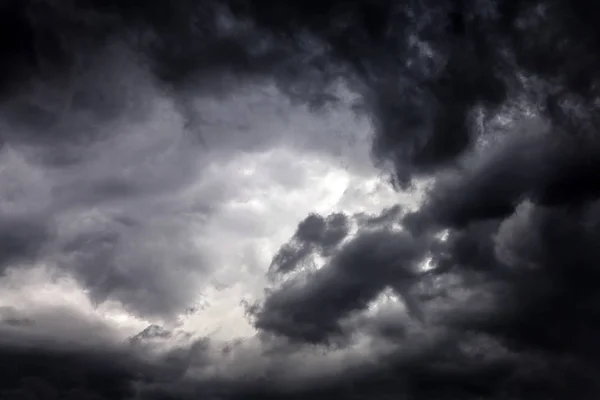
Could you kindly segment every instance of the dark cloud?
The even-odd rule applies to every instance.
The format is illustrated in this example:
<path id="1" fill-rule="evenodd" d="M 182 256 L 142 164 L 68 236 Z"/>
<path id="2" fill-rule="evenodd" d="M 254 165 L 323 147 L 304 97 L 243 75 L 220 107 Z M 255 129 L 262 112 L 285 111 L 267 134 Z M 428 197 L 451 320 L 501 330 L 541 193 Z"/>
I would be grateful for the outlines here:
<path id="1" fill-rule="evenodd" d="M 517 126 L 507 139 L 483 149 L 479 154 L 464 160 L 460 168 L 439 175 L 434 186 L 430 189 L 424 206 L 417 212 L 407 217 L 407 222 L 416 229 L 425 224 L 435 224 L 442 226 L 463 227 L 473 221 L 485 219 L 505 218 L 514 212 L 516 206 L 527 198 L 541 205 L 579 207 L 597 197 L 598 189 L 593 177 L 597 159 L 597 151 L 595 141 L 583 140 L 574 142 L 563 137 L 557 137 L 548 131 L 548 125 L 536 120 L 523 122 L 522 126 Z"/>
<path id="2" fill-rule="evenodd" d="M 290 272 L 297 268 L 310 255 L 315 252 L 326 256 L 348 236 L 350 227 L 348 217 L 342 213 L 335 213 L 325 218 L 316 214 L 312 214 L 302 221 L 299 225 L 295 234 L 290 243 L 283 246 L 275 256 L 270 267 L 270 274 L 278 274 Z"/>
<path id="3" fill-rule="evenodd" d="M 596 162 L 594 73 L 587 67 L 597 64 L 593 29 L 587 22 L 585 5 L 557 2 L 526 2 L 514 7 L 501 3 L 479 3 L 461 16 L 452 15 L 455 38 L 441 38 L 445 6 L 440 5 L 413 35 L 429 35 L 421 44 L 428 44 L 433 66 L 437 57 L 447 57 L 437 69 L 404 69 L 381 50 L 387 43 L 380 38 L 372 47 L 357 45 L 343 55 L 356 51 L 362 67 L 356 69 L 371 90 L 370 104 L 377 124 L 374 154 L 394 162 L 402 184 L 419 175 L 432 179 L 421 208 L 402 217 L 402 221 L 415 242 L 425 243 L 421 255 L 429 254 L 436 269 L 415 279 L 411 295 L 424 315 L 426 329 L 446 328 L 442 343 L 427 356 L 420 354 L 409 362 L 402 356 L 374 372 L 366 367 L 352 383 L 326 384 L 297 395 L 315 397 L 382 398 L 391 393 L 418 398 L 542 398 L 580 386 L 590 397 L 599 390 L 591 378 L 599 367 L 591 339 L 596 333 L 597 252 L 594 247 L 597 188 L 593 178 Z M 378 265 L 364 275 L 358 269 L 348 269 L 364 291 L 352 292 L 334 272 L 339 264 L 332 262 L 313 274 L 268 293 L 256 326 L 298 340 L 298 328 L 324 327 L 323 331 L 339 334 L 340 313 L 324 317 L 326 305 L 344 304 L 355 312 L 393 281 L 393 274 L 377 280 L 386 262 L 369 262 L 355 255 L 356 265 Z M 463 364 L 468 353 L 450 350 L 470 337 L 495 341 L 505 352 L 503 357 Z M 360 256 L 380 254 L 377 249 L 396 235 L 389 231 L 361 247 Z M 499 130 L 493 120 L 504 111 L 513 122 Z M 399 324 L 396 338 L 406 339 L 406 328 Z M 524 100 L 529 104 L 525 112 L 514 104 Z M 457 369 L 444 367 L 443 353 Z M 386 65 L 395 65 L 396 73 L 386 75 Z M 347 295 L 357 303 L 334 301 Z M 320 283 L 331 275 L 331 281 L 320 290 Z M 369 72 L 383 83 L 378 87 Z M 344 246 L 336 258 L 348 250 Z M 406 361 L 408 368 L 397 367 Z"/>
<path id="4" fill-rule="evenodd" d="M 51 350 L 43 350 L 11 347 L 2 349 L 2 378 L 0 384 L 0 391 L 2 398 L 11 399 L 49 399 L 123 399 L 135 394 L 130 382 L 135 379 L 134 370 L 118 361 L 118 356 L 111 354 L 81 354 Z"/>
<path id="5" fill-rule="evenodd" d="M 208 360 L 207 352 L 209 341 L 203 338 L 191 339 L 187 333 L 171 331 L 156 325 L 151 325 L 126 341 L 118 338 L 114 329 L 102 322 L 91 320 L 90 316 L 64 308 L 56 309 L 49 307 L 26 311 L 11 307 L 3 307 L 0 311 L 0 358 L 0 396 L 7 399 L 160 399 L 167 392 L 170 385 L 182 384 L 184 374 L 190 366 L 200 366 Z M 209 394 L 220 389 L 216 382 L 205 389 Z M 170 346 L 163 346 L 170 339 L 181 339 Z M 181 398 L 178 393 L 174 398 Z"/>
<path id="6" fill-rule="evenodd" d="M 366 98 L 377 124 L 374 154 L 394 160 L 403 181 L 409 179 L 412 172 L 431 172 L 435 167 L 453 163 L 456 157 L 471 147 L 478 136 L 473 128 L 473 112 L 482 107 L 489 114 L 494 114 L 502 104 L 514 103 L 526 98 L 537 104 L 536 109 L 559 126 L 593 129 L 593 108 L 594 66 L 597 62 L 593 34 L 587 34 L 586 5 L 560 2 L 528 2 L 512 5 L 507 2 L 464 1 L 438 2 L 401 2 L 361 2 L 341 3 L 333 2 L 305 5 L 293 3 L 283 8 L 275 4 L 259 5 L 250 2 L 233 8 L 241 15 L 251 15 L 263 28 L 278 31 L 299 43 L 303 37 L 300 33 L 308 32 L 323 42 L 329 50 L 320 67 L 324 72 L 340 70 L 334 67 L 341 63 L 354 72 L 348 76 L 366 88 Z M 457 29 L 464 32 L 458 35 L 450 34 Z M 581 63 L 572 63 L 576 59 L 586 60 Z"/>
<path id="7" fill-rule="evenodd" d="M 590 76 L 596 62 L 593 35 L 586 35 L 586 6 L 579 3 L 571 5 L 557 1 L 544 3 L 533 1 L 514 6 L 506 2 L 464 1 L 399 3 L 382 1 L 377 3 L 328 1 L 309 5 L 294 1 L 284 8 L 274 1 L 261 4 L 249 1 L 209 2 L 200 5 L 185 1 L 174 2 L 157 2 L 151 6 L 136 2 L 126 6 L 114 2 L 73 6 L 58 2 L 25 2 L 11 10 L 14 16 L 5 28 L 20 34 L 18 42 L 7 42 L 5 52 L 13 62 L 6 64 L 10 71 L 37 71 L 47 64 L 65 75 L 76 59 L 79 64 L 83 54 L 90 54 L 110 37 L 124 40 L 147 58 L 151 70 L 163 81 L 181 87 L 179 83 L 197 79 L 210 84 L 206 77 L 221 74 L 223 70 L 250 75 L 275 75 L 292 95 L 314 99 L 323 98 L 327 82 L 339 76 L 350 78 L 367 89 L 379 127 L 376 145 L 377 154 L 391 156 L 406 167 L 413 165 L 425 169 L 451 160 L 470 145 L 473 139 L 469 126 L 469 114 L 474 106 L 483 106 L 493 109 L 511 96 L 523 93 L 541 96 L 555 107 L 542 102 L 543 109 L 555 114 L 564 109 L 565 95 L 577 95 L 588 101 L 594 81 Z M 544 80 L 543 84 L 519 84 L 518 75 Z M 571 59 L 582 60 L 575 68 Z"/>
<path id="8" fill-rule="evenodd" d="M 426 242 L 422 242 L 405 232 L 395 232 L 384 226 L 372 232 L 361 233 L 343 246 L 323 267 L 285 282 L 268 294 L 264 304 L 256 312 L 256 326 L 262 330 L 275 332 L 294 339 L 299 339 L 309 342 L 327 341 L 331 337 L 344 335 L 339 324 L 340 320 L 353 312 L 365 309 L 369 303 L 388 286 L 398 291 L 413 312 L 418 312 L 408 293 L 408 289 L 420 274 L 417 264 L 425 257 Z M 324 247 L 329 244 L 330 239 L 325 233 L 325 218 L 316 215 L 312 215 L 300 223 L 295 238 L 314 243 Z M 284 270 L 279 266 L 279 272 L 286 273 L 299 262 L 287 257 Z M 302 250 L 294 255 L 298 260 L 311 250 Z M 274 259 L 275 265 L 280 265 L 281 252 Z M 334 221 L 342 218 L 337 215 L 332 215 L 326 219 Z"/>
<path id="9" fill-rule="evenodd" d="M 0 266 L 2 274 L 40 262 L 50 269 L 74 277 L 96 305 L 114 299 L 132 313 L 149 318 L 176 318 L 196 300 L 208 267 L 193 238 L 228 190 L 210 182 L 200 190 L 206 201 L 192 204 L 186 195 L 213 155 L 224 149 L 256 149 L 260 141 L 274 143 L 283 127 L 305 122 L 283 119 L 271 131 L 267 120 L 256 135 L 247 135 L 248 120 L 256 113 L 274 118 L 282 112 L 275 102 L 256 101 L 242 113 L 233 105 L 221 114 L 209 106 L 200 114 L 195 102 L 235 97 L 232 90 L 273 81 L 289 103 L 326 113 L 342 100 L 334 89 L 340 79 L 361 97 L 354 105 L 356 113 L 369 116 L 375 128 L 372 151 L 375 161 L 393 164 L 397 188 L 408 188 L 417 178 L 430 180 L 423 204 L 408 214 L 399 206 L 377 215 L 309 215 L 275 256 L 269 271 L 273 286 L 250 313 L 265 345 L 283 343 L 279 354 L 260 352 L 269 372 L 290 369 L 280 359 L 344 338 L 343 350 L 360 334 L 393 351 L 328 378 L 288 386 L 277 379 L 233 378 L 208 354 L 206 341 L 174 350 L 153 363 L 137 361 L 152 340 L 174 340 L 176 335 L 152 325 L 124 345 L 125 356 L 104 343 L 99 352 L 63 344 L 100 329 L 76 316 L 65 317 L 54 309 L 22 316 L 15 306 L 0 310 L 0 398 L 134 399 L 136 384 L 148 389 L 136 398 L 192 398 L 198 394 L 228 398 L 414 398 L 531 399 L 597 396 L 600 359 L 595 342 L 599 333 L 597 236 L 599 231 L 597 114 L 598 102 L 598 6 L 590 2 L 554 0 L 352 1 L 133 1 L 96 2 L 36 1 L 7 2 L 0 7 Z M 394 289 L 414 317 L 391 323 L 389 315 L 364 316 L 369 305 L 387 289 Z M 328 148 L 329 139 L 316 132 L 313 148 Z M 300 269 L 320 257 L 326 261 L 321 268 Z M 198 369 L 217 373 L 193 376 Z M 428 258 L 433 269 L 420 269 Z"/>
<path id="10" fill-rule="evenodd" d="M 47 238 L 47 227 L 39 222 L 30 220 L 25 218 L 11 218 L 0 222 L 0 271 L 3 272 L 5 268 L 15 263 L 34 261 L 36 256 Z"/>
<path id="11" fill-rule="evenodd" d="M 443 243 L 437 242 L 432 258 L 439 264 L 433 273 L 416 278 L 412 292 L 426 318 L 423 332 L 440 332 L 438 338 L 409 356 L 400 349 L 404 346 L 415 346 L 407 335 L 411 324 L 396 323 L 394 333 L 385 330 L 385 320 L 376 319 L 368 323 L 377 331 L 379 340 L 392 339 L 399 347 L 388 360 L 379 362 L 377 367 L 363 367 L 336 380 L 306 386 L 303 390 L 283 393 L 265 389 L 257 398 L 292 398 L 337 396 L 341 398 L 386 398 L 392 394 L 423 398 L 542 398 L 580 388 L 584 396 L 593 396 L 599 389 L 593 378 L 598 371 L 598 360 L 593 344 L 597 328 L 597 277 L 595 241 L 597 205 L 593 204 L 580 211 L 533 205 L 525 201 L 508 219 L 480 221 L 458 229 L 451 229 Z M 331 315 L 323 321 L 318 318 L 326 314 L 324 304 L 342 304 L 333 300 L 353 291 L 333 280 L 328 286 L 335 294 L 328 293 L 327 300 L 316 290 L 319 274 L 302 284 L 290 285 L 268 295 L 263 313 L 275 313 L 275 304 L 281 306 L 279 333 L 297 339 L 299 333 L 291 329 L 310 326 L 305 321 L 331 328 L 340 317 Z M 364 242 L 363 254 L 372 254 L 395 235 L 388 233 L 371 242 Z M 378 275 L 371 267 L 368 277 L 352 270 L 366 292 Z M 275 329 L 275 320 L 259 314 L 258 321 L 271 321 L 263 329 Z M 315 300 L 311 307 L 291 308 L 289 304 L 304 305 Z M 352 300 L 359 301 L 360 295 L 354 294 Z M 392 282 L 389 275 L 381 282 Z"/>

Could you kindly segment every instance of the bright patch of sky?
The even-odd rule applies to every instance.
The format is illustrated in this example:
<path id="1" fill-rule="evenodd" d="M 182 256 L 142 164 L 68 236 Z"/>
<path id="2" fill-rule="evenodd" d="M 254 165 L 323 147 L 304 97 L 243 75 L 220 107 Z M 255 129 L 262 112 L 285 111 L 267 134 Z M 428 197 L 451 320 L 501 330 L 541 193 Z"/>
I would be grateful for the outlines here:
<path id="1" fill-rule="evenodd" d="M 256 333 L 247 320 L 242 301 L 259 299 L 266 284 L 265 273 L 275 252 L 290 238 L 300 221 L 313 211 L 325 215 L 334 212 L 358 213 L 378 213 L 383 208 L 398 204 L 411 208 L 418 204 L 418 193 L 398 193 L 392 189 L 386 176 L 372 165 L 370 159 L 370 140 L 372 128 L 367 118 L 361 117 L 352 108 L 355 97 L 347 91 L 341 93 L 342 101 L 326 112 L 315 112 L 304 106 L 293 104 L 270 84 L 263 87 L 242 87 L 238 93 L 222 97 L 199 98 L 194 102 L 195 112 L 201 117 L 195 122 L 206 148 L 201 171 L 185 190 L 178 192 L 180 204 L 199 204 L 206 217 L 199 221 L 190 215 L 189 223 L 194 229 L 193 241 L 209 270 L 190 311 L 166 327 L 225 341 L 241 337 L 249 337 Z M 46 269 L 40 266 L 31 270 L 24 269 L 14 273 L 0 288 L 1 303 L 19 306 L 22 310 L 62 307 L 84 314 L 91 321 L 102 321 L 117 329 L 122 337 L 136 333 L 150 324 L 166 325 L 166 321 L 141 319 L 129 313 L 115 301 L 108 301 L 95 306 L 75 281 L 60 276 L 48 281 Z M 157 140 L 148 142 L 147 146 L 162 145 L 170 138 L 157 130 L 180 126 L 180 122 L 169 113 L 175 111 L 161 100 L 167 116 L 156 115 L 143 126 L 154 126 L 150 132 Z M 102 169 L 92 166 L 100 174 Z M 193 165 L 182 161 L 189 168 Z"/>

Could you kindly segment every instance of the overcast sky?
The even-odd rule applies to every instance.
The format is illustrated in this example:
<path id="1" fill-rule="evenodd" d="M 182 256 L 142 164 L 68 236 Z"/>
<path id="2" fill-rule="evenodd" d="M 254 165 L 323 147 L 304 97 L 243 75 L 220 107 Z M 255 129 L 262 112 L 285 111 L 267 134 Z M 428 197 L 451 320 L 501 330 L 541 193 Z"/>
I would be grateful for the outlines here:
<path id="1" fill-rule="evenodd" d="M 114 1 L 14 0 L 0 6 L 0 399 L 86 400 L 291 399 L 595 399 L 599 394 L 600 354 L 595 343 L 600 332 L 600 199 L 598 121 L 598 5 L 564 0 L 273 1 L 227 0 Z"/>

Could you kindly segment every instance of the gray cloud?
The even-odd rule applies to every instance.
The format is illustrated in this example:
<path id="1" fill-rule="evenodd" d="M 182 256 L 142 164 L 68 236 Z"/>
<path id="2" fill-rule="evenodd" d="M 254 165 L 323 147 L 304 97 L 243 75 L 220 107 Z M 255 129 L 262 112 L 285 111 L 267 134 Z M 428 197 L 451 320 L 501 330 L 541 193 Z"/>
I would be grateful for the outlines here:
<path id="1" fill-rule="evenodd" d="M 121 36 L 105 45 L 96 44 L 97 52 L 83 52 L 80 69 L 66 78 L 37 75 L 13 95 L 0 110 L 4 145 L 0 153 L 2 173 L 0 236 L 4 239 L 0 261 L 3 270 L 42 263 L 75 277 L 97 304 L 112 300 L 120 301 L 130 312 L 152 318 L 175 318 L 196 301 L 210 273 L 216 266 L 210 265 L 199 241 L 211 216 L 234 194 L 242 195 L 251 185 L 222 175 L 219 170 L 242 151 L 262 153 L 273 147 L 288 148 L 303 131 L 314 137 L 321 135 L 320 129 L 296 129 L 302 124 L 333 123 L 351 116 L 343 109 L 334 110 L 331 117 L 316 114 L 306 107 L 295 105 L 276 88 L 263 83 L 235 81 L 243 85 L 235 95 L 199 86 L 184 93 L 173 93 L 144 63 L 144 57 Z M 285 187 L 297 187 L 307 177 L 305 168 L 271 156 L 272 170 L 262 181 L 275 181 Z M 330 158 L 340 143 L 339 138 L 321 140 L 316 146 L 309 142 L 299 146 L 313 152 L 324 143 L 330 148 L 317 150 Z M 237 216 L 239 224 L 244 217 L 254 224 L 251 215 Z"/>
<path id="2" fill-rule="evenodd" d="M 202 257 L 192 241 L 193 227 L 189 225 L 191 214 L 202 220 L 202 213 L 194 212 L 195 204 L 188 204 L 184 192 L 196 178 L 199 154 L 198 147 L 186 134 L 181 116 L 155 92 L 152 107 L 163 115 L 158 119 L 131 121 L 132 114 L 118 104 L 114 105 L 123 117 L 114 116 L 112 128 L 106 116 L 99 117 L 100 121 L 72 112 L 59 116 L 64 121 L 47 129 L 56 132 L 57 140 L 48 142 L 35 136 L 10 138 L 2 152 L 6 187 L 1 198 L 4 218 L 2 263 L 4 267 L 41 261 L 77 277 L 90 292 L 95 301 L 101 302 L 110 297 L 122 302 L 133 311 L 146 315 L 168 316 L 188 306 L 193 301 L 203 267 Z M 76 151 L 77 158 L 65 163 L 56 159 L 53 154 L 64 155 L 63 151 Z M 104 82 L 102 89 L 108 92 L 118 90 L 119 82 Z M 98 96 L 97 90 L 83 79 L 76 82 Z M 40 100 L 44 105 L 53 106 L 50 102 L 30 94 L 28 98 Z M 41 134 L 41 128 L 25 127 L 34 135 Z M 12 124 L 6 130 L 17 135 L 19 128 Z M 75 134 L 79 127 L 82 133 L 69 139 L 66 134 Z M 84 125 L 72 126 L 79 119 Z M 181 280 L 180 274 L 187 275 L 187 279 Z M 89 141 L 83 136 L 91 132 Z"/>
<path id="3" fill-rule="evenodd" d="M 347 215 L 340 213 L 330 215 L 326 218 L 316 214 L 312 214 L 300 223 L 294 236 L 291 242 L 283 246 L 275 256 L 270 267 L 270 274 L 291 272 L 308 257 L 311 253 L 315 252 L 323 255 L 327 255 L 341 243 L 349 235 L 349 221 Z"/>
<path id="4" fill-rule="evenodd" d="M 418 313 L 418 309 L 408 293 L 410 286 L 421 275 L 416 264 L 424 259 L 427 244 L 405 232 L 395 232 L 384 226 L 372 232 L 361 233 L 347 243 L 321 268 L 285 282 L 268 294 L 263 305 L 256 311 L 256 325 L 259 329 L 279 333 L 291 338 L 314 342 L 326 341 L 332 337 L 343 335 L 339 323 L 340 319 L 355 311 L 364 310 L 373 299 L 388 286 L 398 291 L 412 312 Z M 342 220 L 338 213 L 325 218 L 313 215 L 301 222 L 294 238 L 305 246 L 312 244 L 316 247 L 302 247 L 293 254 L 288 246 L 275 256 L 274 263 L 278 268 L 277 272 L 285 273 L 297 266 L 300 261 L 312 251 L 318 251 L 329 246 L 332 238 L 328 234 L 326 221 L 335 224 L 336 219 Z M 333 235 L 337 242 L 339 236 Z"/>
<path id="5" fill-rule="evenodd" d="M 230 1 L 199 3 L 184 0 L 76 5 L 52 1 L 27 1 L 1 6 L 0 31 L 0 269 L 5 276 L 37 264 L 74 278 L 96 305 L 115 300 L 132 313 L 143 317 L 173 319 L 194 302 L 214 267 L 196 240 L 216 209 L 244 184 L 213 172 L 244 152 L 261 152 L 278 146 L 333 158 L 355 123 L 349 116 L 369 117 L 374 132 L 372 157 L 382 165 L 392 163 L 398 188 L 405 188 L 421 178 L 430 180 L 422 207 L 408 215 L 398 206 L 378 215 L 309 215 L 277 254 L 269 270 L 272 286 L 251 312 L 258 332 L 256 353 L 246 349 L 250 340 L 214 358 L 210 343 L 201 340 L 151 358 L 153 340 L 174 340 L 175 335 L 154 327 L 141 333 L 141 346 L 113 342 L 113 331 L 78 314 L 50 308 L 26 314 L 12 305 L 0 312 L 1 394 L 7 398 L 132 398 L 139 387 L 138 398 L 220 397 L 225 398 L 501 398 L 595 397 L 598 392 L 598 287 L 597 120 L 597 5 L 576 1 L 506 1 L 322 2 L 318 3 Z M 368 316 L 368 305 L 391 287 L 417 318 L 392 323 L 383 311 Z M 356 345 L 360 362 L 320 379 L 300 378 L 301 362 L 325 372 L 342 352 Z M 280 161 L 268 176 L 285 189 L 306 178 L 302 169 Z M 251 217 L 242 213 L 230 217 L 245 232 L 252 232 Z M 318 256 L 326 261 L 320 269 L 302 272 L 302 266 Z M 363 155 L 352 160 L 352 171 L 360 174 L 369 160 Z M 433 270 L 417 272 L 417 266 L 430 257 Z M 322 345 L 341 337 L 346 340 L 336 349 Z M 344 85 L 356 94 L 357 100 L 339 90 Z M 324 353 L 322 359 L 312 358 L 315 347 Z M 369 135 L 370 123 L 356 122 Z"/>

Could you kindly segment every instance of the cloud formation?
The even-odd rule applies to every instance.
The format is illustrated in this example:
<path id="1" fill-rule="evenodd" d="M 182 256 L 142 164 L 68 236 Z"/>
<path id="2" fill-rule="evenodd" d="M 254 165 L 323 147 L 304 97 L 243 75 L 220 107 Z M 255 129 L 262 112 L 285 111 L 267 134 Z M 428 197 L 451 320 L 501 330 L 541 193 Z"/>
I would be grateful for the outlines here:
<path id="1" fill-rule="evenodd" d="M 398 289 L 402 294 L 418 274 L 414 265 L 423 255 L 425 246 L 412 239 L 411 235 L 383 230 L 379 232 L 365 233 L 353 239 L 323 267 L 303 279 L 289 283 L 269 295 L 257 318 L 257 327 L 262 330 L 272 330 L 293 338 L 297 336 L 308 342 L 318 342 L 323 340 L 330 334 L 341 333 L 336 325 L 339 319 L 353 311 L 365 308 L 387 285 Z"/>
<path id="2" fill-rule="evenodd" d="M 599 186 L 594 176 L 600 155 L 596 131 L 598 99 L 597 6 L 588 2 L 555 0 L 329 1 L 118 1 L 77 3 L 44 0 L 13 2 L 0 6 L 0 215 L 0 397 L 20 399 L 153 399 L 222 398 L 291 399 L 298 398 L 531 399 L 597 396 L 600 358 L 594 342 L 598 336 Z M 338 158 L 345 160 L 349 185 L 361 186 L 373 161 L 385 174 L 392 170 L 391 186 L 398 191 L 396 206 L 381 205 L 379 212 L 336 209 L 295 189 L 315 186 L 320 164 Z M 253 335 L 224 343 L 212 335 L 188 331 L 185 320 L 200 310 L 199 301 L 206 290 L 258 293 L 263 295 L 234 300 L 246 304 Z M 343 152 L 356 141 L 368 140 L 372 157 Z M 409 193 L 422 198 L 410 206 L 399 200 Z M 299 220 L 296 230 L 281 226 L 286 217 Z M 332 177 L 319 194 L 340 183 Z M 268 199 L 270 186 L 280 197 Z"/>

